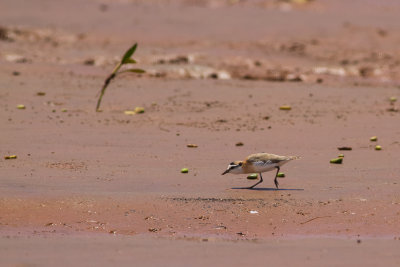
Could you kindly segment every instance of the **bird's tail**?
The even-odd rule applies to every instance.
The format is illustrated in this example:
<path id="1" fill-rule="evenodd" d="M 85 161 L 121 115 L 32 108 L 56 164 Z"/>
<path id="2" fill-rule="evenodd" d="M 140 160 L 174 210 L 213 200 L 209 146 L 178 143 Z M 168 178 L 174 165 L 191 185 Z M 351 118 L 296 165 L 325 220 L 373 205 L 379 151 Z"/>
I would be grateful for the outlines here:
<path id="1" fill-rule="evenodd" d="M 299 156 L 288 156 L 289 161 L 290 160 L 294 160 L 301 159 L 301 157 Z"/>

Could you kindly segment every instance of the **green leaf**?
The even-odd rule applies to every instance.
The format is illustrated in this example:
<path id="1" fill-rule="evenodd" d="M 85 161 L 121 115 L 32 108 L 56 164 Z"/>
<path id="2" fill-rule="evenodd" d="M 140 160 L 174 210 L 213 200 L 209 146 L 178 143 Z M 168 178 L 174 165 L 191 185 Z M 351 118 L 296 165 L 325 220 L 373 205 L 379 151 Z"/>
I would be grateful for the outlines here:
<path id="1" fill-rule="evenodd" d="M 145 73 L 145 70 L 139 69 L 128 69 L 123 72 L 128 72 L 141 73 Z"/>
<path id="2" fill-rule="evenodd" d="M 135 64 L 138 62 L 136 60 L 129 58 L 122 63 L 124 64 Z"/>
<path id="3" fill-rule="evenodd" d="M 128 61 L 135 51 L 137 47 L 137 43 L 135 43 L 130 49 L 126 51 L 121 61 L 122 64 L 128 63 Z"/>

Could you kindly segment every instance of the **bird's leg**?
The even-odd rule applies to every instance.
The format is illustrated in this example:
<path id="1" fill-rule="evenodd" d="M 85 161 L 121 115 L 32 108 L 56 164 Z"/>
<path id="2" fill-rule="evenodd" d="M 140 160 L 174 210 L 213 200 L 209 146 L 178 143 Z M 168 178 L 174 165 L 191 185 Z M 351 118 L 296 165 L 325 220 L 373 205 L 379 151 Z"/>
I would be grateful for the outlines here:
<path id="1" fill-rule="evenodd" d="M 275 177 L 274 182 L 276 186 L 277 189 L 279 189 L 279 184 L 277 180 L 278 174 L 280 170 L 280 167 L 278 166 L 274 167 L 277 168 L 276 176 Z"/>
<path id="2" fill-rule="evenodd" d="M 260 177 L 260 181 L 259 181 L 255 184 L 247 188 L 250 189 L 251 189 L 257 185 L 263 182 L 263 179 L 261 173 L 259 173 Z"/>

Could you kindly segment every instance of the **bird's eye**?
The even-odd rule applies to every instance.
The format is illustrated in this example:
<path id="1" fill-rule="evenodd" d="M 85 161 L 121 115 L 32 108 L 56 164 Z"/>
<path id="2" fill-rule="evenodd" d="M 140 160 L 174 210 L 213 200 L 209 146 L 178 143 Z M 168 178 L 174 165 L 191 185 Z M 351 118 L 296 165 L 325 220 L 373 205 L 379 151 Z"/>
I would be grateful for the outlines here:
<path id="1" fill-rule="evenodd" d="M 243 163 L 241 162 L 237 165 L 242 166 Z"/>
<path id="2" fill-rule="evenodd" d="M 234 164 L 236 163 L 232 162 L 228 165 L 236 165 Z"/>

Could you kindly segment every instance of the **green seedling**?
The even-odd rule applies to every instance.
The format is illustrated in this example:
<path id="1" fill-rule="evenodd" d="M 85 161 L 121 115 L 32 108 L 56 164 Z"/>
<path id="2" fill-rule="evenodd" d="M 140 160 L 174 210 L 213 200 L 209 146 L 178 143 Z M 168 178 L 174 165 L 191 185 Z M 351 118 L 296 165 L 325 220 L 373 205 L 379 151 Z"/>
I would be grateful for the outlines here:
<path id="1" fill-rule="evenodd" d="M 279 172 L 277 175 L 277 177 L 284 178 L 285 176 L 286 175 L 282 172 Z"/>
<path id="2" fill-rule="evenodd" d="M 258 178 L 258 174 L 254 173 L 249 175 L 248 174 L 247 179 L 254 180 L 252 179 L 257 179 Z"/>
<path id="3" fill-rule="evenodd" d="M 188 173 L 189 172 L 188 168 L 182 168 L 181 171 L 181 173 Z"/>
<path id="4" fill-rule="evenodd" d="M 135 52 L 137 47 L 137 43 L 135 43 L 131 48 L 126 51 L 121 60 L 116 66 L 112 72 L 106 79 L 100 93 L 97 103 L 96 107 L 96 111 L 99 112 L 100 110 L 100 106 L 102 99 L 103 96 L 107 88 L 111 81 L 112 80 L 118 75 L 122 73 L 129 72 L 137 73 L 141 74 L 146 72 L 144 70 L 136 68 L 132 68 L 120 71 L 120 69 L 123 65 L 130 64 L 137 64 L 136 60 L 135 60 L 131 58 L 134 53 Z"/>
<path id="5" fill-rule="evenodd" d="M 331 158 L 330 163 L 335 164 L 342 164 L 343 158 L 334 158 L 336 159 L 332 159 Z"/>

